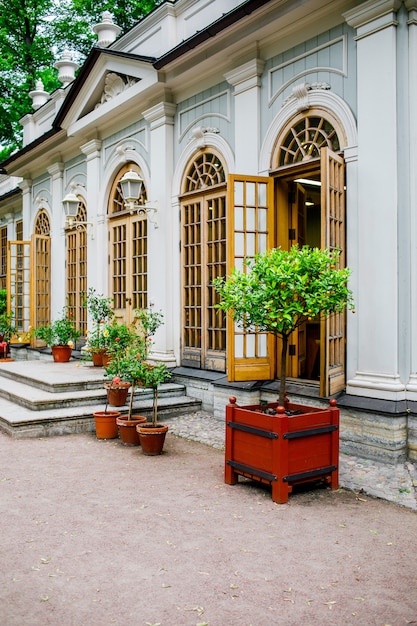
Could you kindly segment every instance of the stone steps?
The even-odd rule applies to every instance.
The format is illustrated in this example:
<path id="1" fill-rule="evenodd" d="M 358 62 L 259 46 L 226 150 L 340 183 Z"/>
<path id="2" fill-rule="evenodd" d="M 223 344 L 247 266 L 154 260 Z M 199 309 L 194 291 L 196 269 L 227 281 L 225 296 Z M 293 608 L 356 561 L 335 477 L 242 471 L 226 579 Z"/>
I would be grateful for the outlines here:
<path id="1" fill-rule="evenodd" d="M 94 431 L 94 411 L 104 411 L 106 404 L 106 396 L 104 370 L 90 365 L 73 362 L 61 364 L 43 361 L 17 361 L 13 362 L 0 363 L 0 429 L 15 437 L 35 437 Z M 200 401 L 185 396 L 185 386 L 168 382 L 160 386 L 158 393 L 158 420 L 198 410 L 201 406 Z M 135 391 L 133 404 L 134 414 L 140 414 L 149 417 L 152 411 L 152 390 L 139 388 Z M 122 407 L 107 406 L 109 410 L 119 410 L 123 416 L 128 412 L 128 404 Z M 127 403 L 131 400 L 128 394 Z"/>

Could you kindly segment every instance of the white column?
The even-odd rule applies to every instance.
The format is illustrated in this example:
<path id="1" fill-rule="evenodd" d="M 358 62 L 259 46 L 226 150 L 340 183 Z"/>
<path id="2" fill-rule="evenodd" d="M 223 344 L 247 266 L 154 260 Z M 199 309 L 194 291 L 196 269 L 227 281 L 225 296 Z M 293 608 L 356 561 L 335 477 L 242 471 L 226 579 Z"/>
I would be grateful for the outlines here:
<path id="1" fill-rule="evenodd" d="M 371 0 L 345 14 L 346 22 L 357 29 L 357 78 L 359 167 L 358 172 L 358 256 L 357 297 L 358 351 L 357 372 L 347 383 L 347 392 L 356 395 L 394 400 L 405 399 L 405 386 L 399 375 L 399 359 L 398 234 L 397 121 L 397 67 L 396 12 L 402 3 L 398 0 Z"/>
<path id="2" fill-rule="evenodd" d="M 108 239 L 107 235 L 106 212 L 106 207 L 102 207 L 98 206 L 99 198 L 103 196 L 100 193 L 101 171 L 101 153 L 102 141 L 94 139 L 79 147 L 86 156 L 86 163 L 87 167 L 86 177 L 87 181 L 86 188 L 86 197 L 87 221 L 92 224 L 87 226 L 87 286 L 95 288 L 98 293 L 108 294 L 108 282 L 107 245 Z"/>
<path id="3" fill-rule="evenodd" d="M 63 178 L 64 164 L 61 162 L 57 162 L 47 168 L 51 178 L 51 194 L 52 202 L 51 211 L 52 215 L 51 232 L 51 319 L 57 319 L 66 303 L 65 265 L 66 259 L 65 232 L 64 228 L 62 200 L 64 196 L 63 189 Z"/>
<path id="4" fill-rule="evenodd" d="M 157 214 L 158 228 L 156 228 L 148 218 L 148 305 L 152 304 L 155 310 L 164 313 L 164 325 L 157 331 L 152 358 L 157 361 L 163 361 L 169 366 L 176 366 L 174 351 L 174 310 L 173 301 L 174 268 L 178 268 L 174 261 L 178 256 L 178 249 L 174 250 L 174 244 L 172 233 L 176 231 L 174 226 L 179 214 L 173 212 L 171 204 L 171 192 L 173 172 L 174 150 L 174 117 L 176 109 L 176 105 L 166 102 L 162 102 L 143 112 L 144 119 L 150 123 L 150 157 L 151 187 L 148 191 L 149 204 L 158 208 Z"/>
<path id="5" fill-rule="evenodd" d="M 22 210 L 23 232 L 23 239 L 26 241 L 30 240 L 32 232 L 32 221 L 31 208 L 32 204 L 31 200 L 32 184 L 32 179 L 25 179 L 19 182 L 19 186 L 22 191 Z"/>
<path id="6" fill-rule="evenodd" d="M 409 281 L 411 302 L 410 323 L 411 372 L 407 387 L 407 398 L 417 402 L 417 271 L 417 83 L 416 79 L 417 73 L 417 0 L 408 0 L 404 3 L 409 11 L 408 20 L 408 41 L 409 45 L 408 52 L 409 63 L 408 68 L 408 93 L 409 115 L 409 200 L 411 209 L 410 214 L 410 238 L 411 242 L 410 257 L 410 268 L 411 276 Z"/>
<path id="7" fill-rule="evenodd" d="M 260 97 L 261 77 L 265 63 L 259 59 L 254 59 L 225 74 L 225 78 L 234 88 L 234 102 L 235 108 L 234 115 L 235 129 L 235 159 L 236 173 L 252 175 L 257 175 L 259 171 L 260 131 Z"/>

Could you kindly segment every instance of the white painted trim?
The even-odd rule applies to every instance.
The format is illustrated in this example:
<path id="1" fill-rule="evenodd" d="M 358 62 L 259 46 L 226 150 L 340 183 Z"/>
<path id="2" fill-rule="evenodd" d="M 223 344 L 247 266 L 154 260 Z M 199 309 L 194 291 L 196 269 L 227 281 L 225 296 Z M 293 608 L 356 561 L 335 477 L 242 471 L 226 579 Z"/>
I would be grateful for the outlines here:
<path id="1" fill-rule="evenodd" d="M 227 173 L 234 172 L 235 166 L 235 159 L 233 151 L 231 147 L 219 134 L 210 132 L 205 132 L 202 138 L 197 138 L 193 139 L 186 145 L 177 162 L 173 176 L 172 183 L 172 191 L 173 203 L 178 202 L 178 197 L 180 193 L 182 180 L 184 174 L 185 168 L 191 157 L 204 147 L 213 147 L 223 156 L 223 164 Z"/>
<path id="2" fill-rule="evenodd" d="M 337 117 L 345 131 L 347 142 L 346 146 L 341 146 L 341 149 L 350 148 L 357 146 L 357 130 L 356 121 L 351 110 L 344 100 L 329 90 L 318 89 L 308 91 L 308 99 L 310 107 L 320 107 L 327 110 Z M 299 113 L 297 99 L 292 99 L 283 106 L 270 125 L 266 132 L 264 140 L 261 148 L 259 162 L 259 173 L 267 175 L 271 167 L 271 160 L 277 136 L 288 121 Z"/>
<path id="3" fill-rule="evenodd" d="M 106 219 L 107 213 L 107 203 L 114 180 L 117 173 L 122 166 L 129 162 L 135 163 L 140 169 L 142 174 L 146 189 L 150 191 L 151 179 L 150 170 L 148 165 L 144 158 L 129 145 L 129 139 L 122 142 L 126 144 L 126 149 L 122 150 L 114 149 L 108 160 L 103 172 L 102 184 L 100 187 L 101 191 L 98 203 L 97 215 L 103 215 Z"/>

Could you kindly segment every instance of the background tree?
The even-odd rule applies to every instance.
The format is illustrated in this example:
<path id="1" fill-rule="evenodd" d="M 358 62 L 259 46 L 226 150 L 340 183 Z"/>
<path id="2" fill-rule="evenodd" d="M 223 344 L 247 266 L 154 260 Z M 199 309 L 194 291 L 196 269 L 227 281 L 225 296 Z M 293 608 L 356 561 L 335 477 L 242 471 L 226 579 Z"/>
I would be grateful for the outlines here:
<path id="1" fill-rule="evenodd" d="M 32 111 L 32 103 L 28 93 L 35 89 L 37 79 L 42 79 L 45 90 L 50 93 L 61 85 L 57 78 L 58 73 L 53 66 L 66 48 L 72 51 L 77 61 L 82 63 L 96 39 L 91 30 L 93 25 L 100 22 L 102 11 L 107 10 L 113 14 L 114 20 L 122 29 L 122 34 L 164 0 L 119 0 L 96 3 L 91 0 L 0 0 L 0 162 L 22 145 L 22 131 L 19 121 L 24 115 Z"/>

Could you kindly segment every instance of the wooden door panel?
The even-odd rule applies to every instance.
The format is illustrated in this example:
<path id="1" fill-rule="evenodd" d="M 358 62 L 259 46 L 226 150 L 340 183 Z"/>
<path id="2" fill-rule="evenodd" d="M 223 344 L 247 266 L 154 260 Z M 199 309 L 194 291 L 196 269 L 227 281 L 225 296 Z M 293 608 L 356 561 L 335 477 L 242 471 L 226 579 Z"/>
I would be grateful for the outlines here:
<path id="1" fill-rule="evenodd" d="M 110 220 L 109 224 L 110 266 L 110 293 L 113 300 L 115 317 L 120 322 L 129 324 L 133 321 L 135 308 L 147 308 L 147 294 L 148 290 L 147 277 L 147 220 L 141 216 L 124 215 Z"/>
<path id="2" fill-rule="evenodd" d="M 322 232 L 322 248 L 340 249 L 340 268 L 345 267 L 345 170 L 343 157 L 334 153 L 327 148 L 322 148 L 321 153 L 321 180 Z M 321 358 L 320 395 L 325 396 L 332 395 L 344 389 L 345 383 L 345 313 L 339 313 L 332 315 L 321 323 Z"/>
<path id="3" fill-rule="evenodd" d="M 273 246 L 274 240 L 273 179 L 269 177 L 258 177 L 230 175 L 228 188 L 229 192 L 228 249 L 228 264 L 227 275 L 235 267 L 240 270 L 244 270 L 244 259 L 265 251 Z M 275 341 L 273 336 L 265 333 L 248 332 L 235 324 L 229 315 L 228 317 L 228 377 L 229 381 L 260 380 L 271 380 L 275 374 Z"/>

